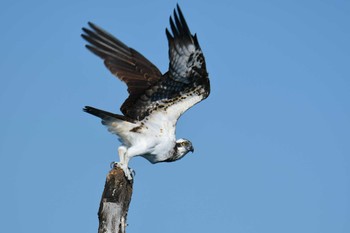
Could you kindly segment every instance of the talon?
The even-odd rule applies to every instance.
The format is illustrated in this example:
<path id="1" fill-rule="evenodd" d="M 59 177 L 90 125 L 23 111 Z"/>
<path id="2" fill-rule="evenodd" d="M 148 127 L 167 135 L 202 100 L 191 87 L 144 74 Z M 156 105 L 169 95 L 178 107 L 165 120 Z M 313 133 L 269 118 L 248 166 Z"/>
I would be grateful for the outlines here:
<path id="1" fill-rule="evenodd" d="M 118 166 L 118 162 L 113 161 L 113 162 L 110 163 L 110 168 L 116 168 L 114 167 Z"/>
<path id="2" fill-rule="evenodd" d="M 133 179 L 136 175 L 136 171 L 134 169 L 130 168 L 129 169 L 129 170 L 131 174 L 131 175 Z"/>
<path id="3" fill-rule="evenodd" d="M 112 169 L 117 167 L 121 168 L 124 172 L 125 175 L 128 180 L 134 180 L 132 179 L 136 176 L 136 172 L 132 169 L 128 167 L 122 163 L 120 162 L 116 162 L 114 161 L 110 163 L 110 168 Z"/>
<path id="4" fill-rule="evenodd" d="M 133 180 L 134 176 L 133 177 L 133 172 L 128 168 L 125 170 L 124 171 L 125 175 L 129 181 Z"/>

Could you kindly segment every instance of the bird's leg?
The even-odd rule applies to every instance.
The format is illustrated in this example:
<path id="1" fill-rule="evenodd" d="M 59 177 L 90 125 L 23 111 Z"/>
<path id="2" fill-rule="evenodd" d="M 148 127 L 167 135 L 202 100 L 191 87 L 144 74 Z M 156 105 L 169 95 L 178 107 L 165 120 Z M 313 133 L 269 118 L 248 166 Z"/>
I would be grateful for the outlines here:
<path id="1" fill-rule="evenodd" d="M 123 163 L 121 162 L 116 165 L 121 168 L 124 172 L 124 173 L 128 180 L 132 180 L 135 173 L 134 172 L 132 168 L 131 170 L 128 166 L 129 159 L 126 155 L 124 158 L 124 162 Z"/>
<path id="2" fill-rule="evenodd" d="M 119 167 L 124 171 L 125 175 L 128 179 L 128 180 L 132 180 L 133 178 L 133 170 L 128 168 L 129 157 L 127 155 L 127 148 L 125 146 L 121 146 L 118 148 L 118 152 L 120 160 L 120 162 L 116 165 Z"/>
<path id="3" fill-rule="evenodd" d="M 128 149 L 124 146 L 120 146 L 118 149 L 118 153 L 121 165 L 122 164 L 126 163 L 125 162 L 125 157 L 127 150 Z"/>
<path id="4" fill-rule="evenodd" d="M 128 149 L 124 146 L 121 146 L 119 147 L 118 148 L 119 162 L 113 161 L 112 163 L 111 161 L 110 167 L 112 168 L 116 166 L 118 166 L 118 164 L 123 164 L 125 160 L 124 157 L 125 159 L 125 154 L 127 150 Z"/>

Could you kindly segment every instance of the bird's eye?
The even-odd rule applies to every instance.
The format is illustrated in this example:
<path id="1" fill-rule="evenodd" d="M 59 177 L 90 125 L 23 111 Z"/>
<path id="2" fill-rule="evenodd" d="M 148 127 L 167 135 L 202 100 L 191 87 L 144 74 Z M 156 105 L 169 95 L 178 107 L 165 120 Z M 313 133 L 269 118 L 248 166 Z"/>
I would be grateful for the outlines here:
<path id="1" fill-rule="evenodd" d="M 186 146 L 186 142 L 181 142 L 180 145 L 182 146 Z"/>

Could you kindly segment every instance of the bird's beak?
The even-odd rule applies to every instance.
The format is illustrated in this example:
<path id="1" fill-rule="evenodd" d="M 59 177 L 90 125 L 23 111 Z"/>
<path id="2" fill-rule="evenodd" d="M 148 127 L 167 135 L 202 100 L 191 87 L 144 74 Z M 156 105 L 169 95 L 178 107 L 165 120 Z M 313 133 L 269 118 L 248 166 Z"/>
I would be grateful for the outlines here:
<path id="1" fill-rule="evenodd" d="M 193 147 L 188 151 L 191 151 L 193 153 L 194 152 L 194 148 Z"/>

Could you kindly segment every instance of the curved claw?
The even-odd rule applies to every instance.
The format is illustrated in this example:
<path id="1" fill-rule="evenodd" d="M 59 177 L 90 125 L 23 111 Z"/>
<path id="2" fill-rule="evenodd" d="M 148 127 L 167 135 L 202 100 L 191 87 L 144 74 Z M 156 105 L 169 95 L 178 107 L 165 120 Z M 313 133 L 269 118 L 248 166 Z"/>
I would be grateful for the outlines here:
<path id="1" fill-rule="evenodd" d="M 133 179 L 136 175 L 136 171 L 134 169 L 130 168 L 129 169 L 129 170 L 131 174 L 131 175 Z"/>
<path id="2" fill-rule="evenodd" d="M 136 175 L 136 174 L 135 170 L 130 168 L 119 162 L 116 162 L 114 161 L 110 163 L 110 168 L 112 169 L 117 167 L 121 168 L 124 172 L 124 173 L 128 180 L 132 180 Z"/>
<path id="3" fill-rule="evenodd" d="M 111 169 L 116 167 L 118 164 L 118 162 L 114 161 L 113 160 L 110 164 L 110 167 Z"/>

